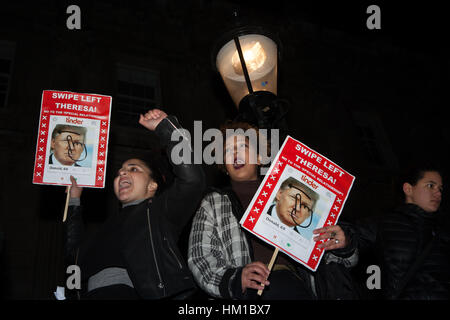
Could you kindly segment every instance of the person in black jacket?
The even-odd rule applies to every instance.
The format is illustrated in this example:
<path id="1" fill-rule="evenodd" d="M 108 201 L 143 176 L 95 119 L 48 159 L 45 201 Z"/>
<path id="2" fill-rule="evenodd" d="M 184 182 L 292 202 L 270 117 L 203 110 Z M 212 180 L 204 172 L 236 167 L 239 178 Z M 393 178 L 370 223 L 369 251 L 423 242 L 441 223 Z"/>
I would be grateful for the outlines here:
<path id="1" fill-rule="evenodd" d="M 381 271 L 381 287 L 384 298 L 389 299 L 403 299 L 426 300 L 449 299 L 450 279 L 450 239 L 448 230 L 442 222 L 443 214 L 439 209 L 442 198 L 443 183 L 441 173 L 435 168 L 428 166 L 414 168 L 406 173 L 402 180 L 402 190 L 404 194 L 404 203 L 391 213 L 380 218 L 376 223 L 355 225 L 354 240 L 361 252 L 375 246 Z"/>
<path id="2" fill-rule="evenodd" d="M 182 230 L 194 212 L 201 198 L 205 183 L 204 173 L 199 165 L 181 163 L 175 166 L 172 162 L 175 178 L 173 184 L 161 194 L 157 193 L 160 181 L 157 169 L 142 159 L 129 159 L 123 163 L 114 180 L 114 191 L 122 206 L 120 213 L 109 218 L 91 241 L 82 243 L 83 224 L 80 199 L 82 188 L 77 186 L 75 179 L 71 177 L 72 182 L 68 215 L 65 225 L 65 246 L 66 258 L 80 267 L 84 287 L 81 290 L 83 299 L 151 299 L 172 298 L 177 299 L 187 295 L 196 286 L 177 246 L 177 242 Z M 175 117 L 167 116 L 163 111 L 155 109 L 148 112 L 140 117 L 139 123 L 157 135 L 169 154 L 177 142 L 171 140 L 171 134 L 180 127 Z"/>

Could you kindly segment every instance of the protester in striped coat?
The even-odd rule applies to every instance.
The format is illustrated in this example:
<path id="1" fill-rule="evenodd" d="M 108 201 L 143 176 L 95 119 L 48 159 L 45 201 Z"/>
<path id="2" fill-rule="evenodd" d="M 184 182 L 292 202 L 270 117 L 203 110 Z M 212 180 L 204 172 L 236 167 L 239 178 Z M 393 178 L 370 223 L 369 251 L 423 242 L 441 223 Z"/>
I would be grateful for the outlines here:
<path id="1" fill-rule="evenodd" d="M 329 281 L 309 271 L 283 254 L 279 255 L 271 273 L 266 265 L 273 253 L 273 248 L 242 229 L 239 222 L 246 208 L 249 204 L 261 181 L 258 174 L 259 162 L 256 153 L 257 148 L 245 135 L 237 134 L 224 138 L 224 165 L 220 166 L 229 175 L 231 186 L 221 189 L 214 189 L 204 197 L 193 221 L 189 240 L 188 265 L 201 289 L 212 297 L 228 299 L 256 299 L 256 290 L 265 288 L 262 299 L 296 299 L 307 300 L 321 298 L 354 298 L 354 292 L 339 292 L 337 296 L 329 294 Z M 327 241 L 321 245 L 325 250 L 334 249 L 335 254 L 326 253 L 321 263 L 329 271 L 331 266 L 340 272 L 347 267 L 356 265 L 357 254 L 351 245 L 351 241 L 340 226 L 330 226 L 317 231 L 323 235 L 316 237 L 316 241 L 333 237 L 333 241 Z M 230 123 L 221 128 L 223 134 L 229 129 L 258 130 L 245 123 Z M 257 159 L 253 164 L 249 159 Z M 337 238 L 339 243 L 334 242 Z"/>

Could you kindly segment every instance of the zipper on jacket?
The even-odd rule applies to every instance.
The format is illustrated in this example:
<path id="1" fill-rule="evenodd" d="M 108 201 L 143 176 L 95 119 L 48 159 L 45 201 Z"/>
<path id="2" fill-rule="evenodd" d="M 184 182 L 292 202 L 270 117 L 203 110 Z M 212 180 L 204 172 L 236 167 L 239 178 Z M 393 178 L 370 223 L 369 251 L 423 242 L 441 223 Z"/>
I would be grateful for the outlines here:
<path id="1" fill-rule="evenodd" d="M 151 228 L 150 221 L 149 210 L 147 207 L 147 220 L 149 229 L 149 233 L 152 250 L 155 262 L 156 269 L 160 283 L 158 284 L 158 288 L 163 289 L 164 289 L 164 285 L 159 269 L 154 246 Z M 165 289 L 164 291 L 164 296 L 165 294 Z"/>
<path id="2" fill-rule="evenodd" d="M 78 261 L 79 251 L 80 250 L 78 246 L 75 259 L 75 265 L 79 266 L 78 265 Z M 78 300 L 81 300 L 80 291 L 81 290 L 78 290 L 76 291 Z"/>
<path id="3" fill-rule="evenodd" d="M 165 236 L 164 239 L 167 243 L 167 245 L 169 249 L 169 250 L 174 257 L 176 261 L 177 262 L 180 269 L 184 268 L 183 267 L 180 261 L 171 247 L 169 242 L 167 238 Z"/>

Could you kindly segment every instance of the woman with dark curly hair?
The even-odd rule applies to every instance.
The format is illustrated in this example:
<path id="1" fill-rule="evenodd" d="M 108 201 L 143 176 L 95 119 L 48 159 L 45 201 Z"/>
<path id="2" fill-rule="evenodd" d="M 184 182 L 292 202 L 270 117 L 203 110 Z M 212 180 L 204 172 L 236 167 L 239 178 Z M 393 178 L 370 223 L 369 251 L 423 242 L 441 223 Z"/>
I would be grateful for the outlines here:
<path id="1" fill-rule="evenodd" d="M 298 299 L 307 300 L 316 298 L 317 292 L 313 281 L 314 277 L 310 272 L 283 254 L 279 255 L 271 273 L 266 265 L 271 259 L 273 252 L 273 248 L 258 238 L 249 234 L 242 229 L 239 222 L 251 201 L 261 182 L 259 172 L 261 163 L 257 147 L 268 143 L 262 143 L 253 137 L 262 138 L 257 128 L 242 122 L 231 122 L 221 127 L 224 140 L 224 164 L 219 165 L 220 169 L 228 175 L 230 186 L 222 189 L 215 188 L 204 197 L 193 221 L 189 241 L 188 264 L 198 284 L 207 294 L 216 298 L 233 299 L 255 299 L 257 291 L 264 288 L 263 299 L 282 299 L 287 300 Z M 332 232 L 342 240 L 337 246 L 334 241 L 327 241 L 322 248 L 327 249 L 328 243 L 332 243 L 335 248 L 343 248 L 346 244 L 344 231 L 338 226 L 333 226 Z M 331 254 L 326 254 L 324 260 L 330 259 Z"/>

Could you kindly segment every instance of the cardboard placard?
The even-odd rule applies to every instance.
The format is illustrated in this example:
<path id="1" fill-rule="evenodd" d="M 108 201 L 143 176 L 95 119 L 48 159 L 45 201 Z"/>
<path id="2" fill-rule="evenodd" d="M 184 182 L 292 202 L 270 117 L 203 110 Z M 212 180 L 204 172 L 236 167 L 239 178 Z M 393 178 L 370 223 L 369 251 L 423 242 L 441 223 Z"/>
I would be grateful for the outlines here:
<path id="1" fill-rule="evenodd" d="M 70 174 L 75 177 L 79 186 L 99 188 L 104 188 L 106 169 L 110 118 L 112 98 L 109 96 L 62 91 L 44 90 L 42 96 L 40 118 L 37 139 L 33 179 L 33 184 L 66 185 L 71 185 Z"/>
<path id="2" fill-rule="evenodd" d="M 313 230 L 322 227 L 336 224 L 341 213 L 354 181 L 355 177 L 325 157 L 296 140 L 288 136 L 269 169 L 240 222 L 244 228 L 268 243 L 274 246 L 311 270 L 316 271 L 324 252 L 318 247 L 319 243 L 313 240 Z"/>

